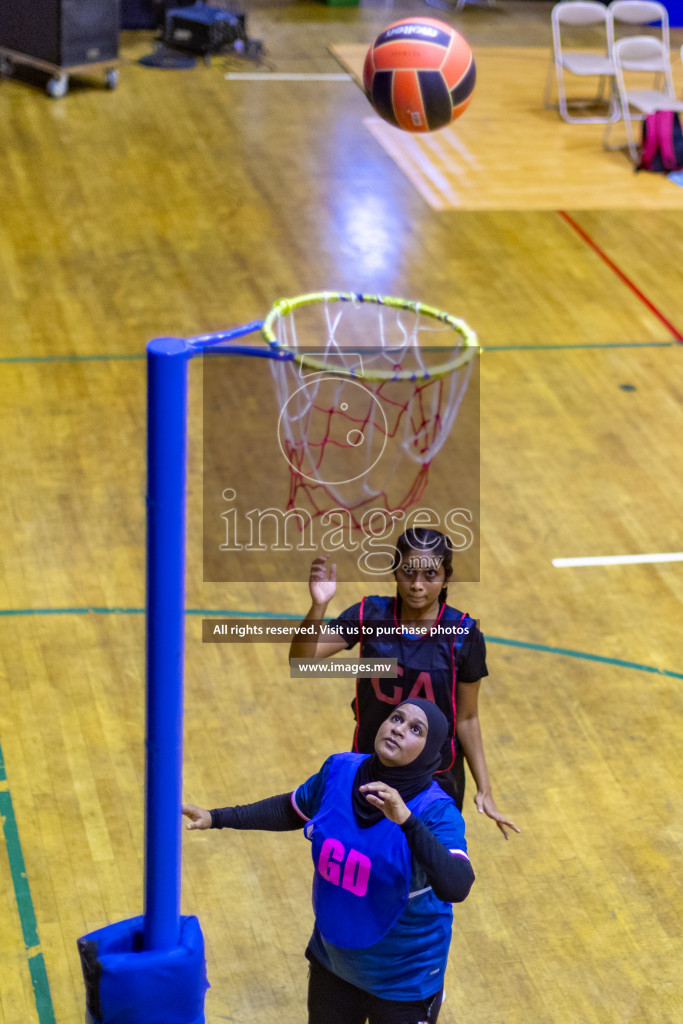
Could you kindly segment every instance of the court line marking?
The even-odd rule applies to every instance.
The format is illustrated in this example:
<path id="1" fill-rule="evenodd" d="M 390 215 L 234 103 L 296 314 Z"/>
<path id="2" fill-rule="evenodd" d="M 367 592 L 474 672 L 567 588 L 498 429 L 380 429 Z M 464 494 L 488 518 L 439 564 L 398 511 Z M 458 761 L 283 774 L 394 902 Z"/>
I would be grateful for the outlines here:
<path id="1" fill-rule="evenodd" d="M 422 150 L 418 141 L 413 137 L 399 138 L 393 127 L 378 118 L 369 117 L 363 119 L 363 123 L 371 134 L 393 160 L 397 167 L 425 200 L 434 210 L 441 211 L 461 207 L 460 197 L 449 181 Z"/>
<path id="2" fill-rule="evenodd" d="M 0 745 L 0 814 L 17 909 L 23 936 L 38 1019 L 41 1024 L 55 1024 L 54 1010 L 45 965 L 44 957 L 40 947 L 36 917 L 19 836 L 17 823 L 6 774 L 3 752 Z"/>
<path id="3" fill-rule="evenodd" d="M 575 350 L 639 348 L 660 347 L 674 347 L 675 341 L 651 341 L 649 342 L 616 342 L 594 343 L 571 343 L 559 345 L 522 345 L 518 344 L 506 345 L 482 345 L 482 352 L 503 351 L 530 351 Z"/>
<path id="4" fill-rule="evenodd" d="M 646 342 L 573 343 L 556 345 L 486 345 L 481 347 L 483 352 L 506 351 L 549 351 L 636 348 L 661 347 L 674 347 L 674 341 L 652 341 Z M 0 364 L 18 364 L 72 362 L 93 362 L 139 360 L 146 360 L 146 352 L 125 354 L 98 354 L 88 355 L 70 354 L 42 356 L 0 357 Z"/>
<path id="5" fill-rule="evenodd" d="M 422 169 L 415 162 L 414 154 L 408 146 L 401 154 L 403 161 L 403 167 L 398 162 L 398 141 L 389 136 L 385 138 L 386 144 L 385 150 L 398 168 L 418 192 L 432 208 L 438 211 L 444 209 L 438 189 L 434 189 L 423 173 Z M 372 136 L 379 142 L 384 133 L 382 127 L 382 123 L 377 123 L 375 118 L 366 118 L 362 120 Z M 410 178 L 406 167 L 415 176 L 414 180 Z"/>
<path id="6" fill-rule="evenodd" d="M 519 641 L 507 638 L 496 637 L 486 634 L 486 641 L 492 643 L 559 655 L 640 671 L 672 678 L 683 679 L 683 673 L 661 669 L 657 667 L 596 654 L 523 641 Z"/>
<path id="7" fill-rule="evenodd" d="M 463 158 L 465 162 L 473 168 L 477 170 L 481 170 L 481 165 L 475 155 L 471 153 L 467 147 L 455 133 L 450 133 L 438 139 L 431 133 L 425 136 L 424 141 L 427 146 L 442 156 L 444 151 L 442 147 L 450 147 L 459 155 Z"/>
<path id="8" fill-rule="evenodd" d="M 4 357 L 0 358 L 0 363 L 5 364 L 38 363 L 75 362 L 107 361 L 126 360 L 140 360 L 146 358 L 146 353 L 119 354 L 100 354 L 86 355 L 72 354 L 41 356 L 9 357 Z"/>
<path id="9" fill-rule="evenodd" d="M 593 556 L 570 558 L 559 558 L 551 560 L 554 567 L 562 567 L 602 566 L 617 565 L 663 563 L 678 562 L 683 561 L 683 552 L 673 552 L 669 553 L 659 553 L 628 555 L 600 556 Z"/>
<path id="10" fill-rule="evenodd" d="M 683 680 L 683 673 L 587 652 L 495 636 L 486 633 L 486 640 L 491 643 L 586 660 Z M 25 616 L 37 615 L 130 614 L 141 615 L 145 613 L 145 609 L 140 607 L 119 607 L 83 606 L 83 607 L 0 609 L 0 617 Z M 300 622 L 301 615 L 268 611 L 250 611 L 231 609 L 219 609 L 185 608 L 185 614 L 194 616 L 238 618 L 286 619 Z"/>
<path id="11" fill-rule="evenodd" d="M 274 81 L 308 81 L 353 82 L 351 74 L 338 72 L 334 73 L 261 73 L 257 72 L 247 73 L 233 73 L 229 72 L 224 74 L 224 79 L 229 80 Z"/>
<path id="12" fill-rule="evenodd" d="M 677 342 L 683 343 L 683 336 L 664 315 L 644 294 L 579 224 L 570 214 L 559 209 L 558 214 L 582 239 L 637 297 L 660 321 L 671 333 Z"/>

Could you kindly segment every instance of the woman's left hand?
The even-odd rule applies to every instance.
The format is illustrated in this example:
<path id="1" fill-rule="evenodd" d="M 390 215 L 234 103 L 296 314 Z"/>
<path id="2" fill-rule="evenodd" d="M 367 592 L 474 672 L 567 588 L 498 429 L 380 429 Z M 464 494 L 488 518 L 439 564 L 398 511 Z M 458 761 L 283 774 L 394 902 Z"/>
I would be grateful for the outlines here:
<path id="1" fill-rule="evenodd" d="M 196 830 L 194 829 L 205 830 L 211 828 L 212 820 L 210 811 L 199 807 L 193 804 L 183 804 L 181 809 L 183 815 L 190 819 L 186 825 L 186 830 Z"/>
<path id="2" fill-rule="evenodd" d="M 390 820 L 400 825 L 406 821 L 411 813 L 397 790 L 381 782 L 371 782 L 360 787 L 360 791 L 365 795 L 368 802 L 381 809 L 385 816 Z"/>
<path id="3" fill-rule="evenodd" d="M 479 812 L 487 814 L 491 819 L 495 821 L 507 841 L 508 835 L 507 828 L 519 834 L 521 831 L 513 822 L 507 819 L 498 809 L 491 793 L 485 793 L 479 792 L 474 796 L 474 801 Z"/>

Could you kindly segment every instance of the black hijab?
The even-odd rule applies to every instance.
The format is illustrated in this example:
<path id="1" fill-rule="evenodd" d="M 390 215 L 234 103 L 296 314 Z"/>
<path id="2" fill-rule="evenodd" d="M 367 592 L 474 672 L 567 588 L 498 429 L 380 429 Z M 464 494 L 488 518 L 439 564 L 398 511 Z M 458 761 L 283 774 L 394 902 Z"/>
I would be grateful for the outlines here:
<path id="1" fill-rule="evenodd" d="M 425 745 L 416 759 L 407 765 L 396 767 L 383 765 L 376 752 L 362 761 L 355 776 L 352 792 L 352 805 L 356 822 L 363 828 L 369 827 L 384 818 L 383 810 L 372 805 L 360 791 L 360 786 L 376 781 L 382 782 L 396 789 L 405 803 L 431 785 L 434 773 L 441 763 L 442 757 L 441 752 L 448 735 L 448 724 L 444 715 L 433 702 L 420 698 L 410 698 L 391 710 L 391 715 L 401 706 L 408 704 L 418 707 L 423 711 L 427 720 L 428 730 Z"/>

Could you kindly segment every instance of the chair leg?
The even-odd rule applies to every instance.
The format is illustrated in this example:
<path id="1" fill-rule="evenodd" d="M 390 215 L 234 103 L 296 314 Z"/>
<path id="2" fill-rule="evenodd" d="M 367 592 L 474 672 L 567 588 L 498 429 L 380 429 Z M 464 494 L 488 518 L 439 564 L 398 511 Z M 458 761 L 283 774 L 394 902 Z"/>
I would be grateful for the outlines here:
<path id="1" fill-rule="evenodd" d="M 603 135 L 603 149 L 608 150 L 614 149 L 614 147 L 610 145 L 609 141 L 609 137 L 611 133 L 611 129 L 614 122 L 613 121 L 606 123 Z"/>
<path id="2" fill-rule="evenodd" d="M 624 112 L 624 120 L 628 144 L 629 154 L 634 164 L 637 164 L 639 159 L 638 150 L 633 133 L 632 120 L 630 114 L 630 110 L 626 109 Z"/>
<path id="3" fill-rule="evenodd" d="M 601 102 L 606 103 L 608 108 L 607 112 L 606 123 L 610 123 L 620 119 L 620 112 L 617 100 L 616 92 L 613 77 L 606 75 L 600 77 L 597 99 Z"/>
<path id="4" fill-rule="evenodd" d="M 629 155 L 634 165 L 638 165 L 639 157 L 638 147 L 634 136 L 632 119 L 630 115 L 630 108 L 622 101 L 620 105 L 626 133 Z M 623 149 L 623 145 L 616 145 L 610 144 L 610 135 L 615 121 L 611 121 L 606 123 L 603 135 L 603 149 L 610 151 L 617 151 Z"/>
<path id="5" fill-rule="evenodd" d="M 616 91 L 617 90 L 613 90 L 613 115 L 608 122 L 606 122 L 603 134 L 603 149 L 610 151 L 616 151 L 622 149 L 623 145 L 617 145 L 611 144 L 610 139 L 613 126 L 619 120 L 626 120 L 621 99 Z"/>
<path id="6" fill-rule="evenodd" d="M 672 73 L 670 65 L 663 74 L 665 89 L 666 93 L 672 101 L 676 101 L 676 93 Z"/>
<path id="7" fill-rule="evenodd" d="M 562 66 L 556 63 L 556 75 L 558 98 L 558 104 L 560 115 L 565 122 L 572 123 L 573 119 L 568 110 L 566 95 L 564 87 L 563 72 Z"/>
<path id="8" fill-rule="evenodd" d="M 621 119 L 622 113 L 618 97 L 618 93 L 615 84 L 614 79 L 610 79 L 609 94 L 609 100 L 608 123 L 613 123 Z"/>

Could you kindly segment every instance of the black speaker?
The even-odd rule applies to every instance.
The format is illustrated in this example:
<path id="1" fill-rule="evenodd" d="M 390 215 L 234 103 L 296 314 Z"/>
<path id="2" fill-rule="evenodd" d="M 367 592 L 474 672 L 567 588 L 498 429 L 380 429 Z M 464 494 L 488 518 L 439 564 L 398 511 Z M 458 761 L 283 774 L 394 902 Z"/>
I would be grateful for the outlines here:
<path id="1" fill-rule="evenodd" d="M 198 2 L 189 7 L 171 8 L 166 11 L 165 28 L 163 42 L 169 46 L 188 50 L 202 54 L 218 53 L 224 48 L 240 40 L 246 44 L 245 15 L 217 8 L 213 8 L 203 2 Z"/>
<path id="2" fill-rule="evenodd" d="M 0 46 L 43 60 L 61 67 L 70 67 L 114 59 L 118 56 L 119 16 L 119 0 L 0 0 Z"/>

